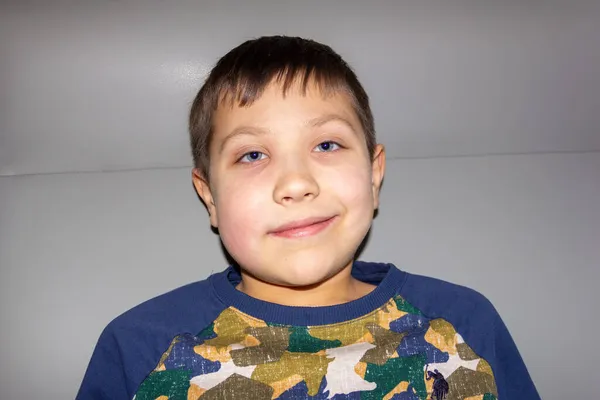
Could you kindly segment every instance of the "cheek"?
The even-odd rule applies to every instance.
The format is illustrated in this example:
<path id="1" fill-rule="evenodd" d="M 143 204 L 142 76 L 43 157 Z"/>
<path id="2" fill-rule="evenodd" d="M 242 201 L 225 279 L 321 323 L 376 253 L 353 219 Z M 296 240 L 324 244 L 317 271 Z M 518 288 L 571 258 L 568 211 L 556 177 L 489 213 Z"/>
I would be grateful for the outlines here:
<path id="1" fill-rule="evenodd" d="M 363 209 L 372 207 L 373 200 L 371 186 L 372 188 L 371 176 L 369 170 L 363 166 L 358 165 L 342 169 L 338 169 L 331 176 L 329 180 L 330 186 L 347 208 L 358 211 Z"/>
<path id="2" fill-rule="evenodd" d="M 265 211 L 265 190 L 250 184 L 237 181 L 236 184 L 225 185 L 220 188 L 216 203 L 219 226 L 219 233 L 228 251 L 233 255 L 252 247 L 252 239 L 261 237 L 259 235 L 265 223 L 264 215 L 261 213 Z"/>

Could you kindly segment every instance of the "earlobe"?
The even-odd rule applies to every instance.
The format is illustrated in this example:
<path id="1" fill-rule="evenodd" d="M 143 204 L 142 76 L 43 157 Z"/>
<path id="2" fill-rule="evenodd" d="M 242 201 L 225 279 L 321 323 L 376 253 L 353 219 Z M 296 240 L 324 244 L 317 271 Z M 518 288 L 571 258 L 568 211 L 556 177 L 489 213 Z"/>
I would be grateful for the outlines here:
<path id="1" fill-rule="evenodd" d="M 206 207 L 209 214 L 210 223 L 212 227 L 218 228 L 218 223 L 215 203 L 210 186 L 207 180 L 200 171 L 196 167 L 192 171 L 192 181 L 196 191 L 198 195 Z"/>
<path id="2" fill-rule="evenodd" d="M 379 196 L 383 179 L 385 172 L 386 159 L 385 154 L 385 147 L 381 144 L 377 144 L 374 151 L 373 155 L 372 164 L 372 185 L 374 204 L 374 209 L 377 209 L 379 206 Z"/>

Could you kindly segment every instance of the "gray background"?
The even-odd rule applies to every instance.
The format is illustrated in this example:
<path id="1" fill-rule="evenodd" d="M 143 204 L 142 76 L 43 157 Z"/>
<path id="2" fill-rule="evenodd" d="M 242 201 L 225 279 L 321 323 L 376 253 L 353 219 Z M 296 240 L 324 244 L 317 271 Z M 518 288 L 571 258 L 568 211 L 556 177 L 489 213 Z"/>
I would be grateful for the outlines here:
<path id="1" fill-rule="evenodd" d="M 362 259 L 393 262 L 408 271 L 437 277 L 478 289 L 495 304 L 513 334 L 543 399 L 591 398 L 597 394 L 595 381 L 599 324 L 597 315 L 600 251 L 600 6 L 592 1 L 469 1 L 370 2 L 352 1 L 162 1 L 158 0 L 0 1 L 0 352 L 0 399 L 73 399 L 100 331 L 113 317 L 149 298 L 224 268 L 225 262 L 205 212 L 192 190 L 185 121 L 190 103 L 215 59 L 243 40 L 265 34 L 282 33 L 310 37 L 330 44 L 354 66 L 372 98 L 379 140 L 386 144 L 389 158 L 381 209 Z"/>

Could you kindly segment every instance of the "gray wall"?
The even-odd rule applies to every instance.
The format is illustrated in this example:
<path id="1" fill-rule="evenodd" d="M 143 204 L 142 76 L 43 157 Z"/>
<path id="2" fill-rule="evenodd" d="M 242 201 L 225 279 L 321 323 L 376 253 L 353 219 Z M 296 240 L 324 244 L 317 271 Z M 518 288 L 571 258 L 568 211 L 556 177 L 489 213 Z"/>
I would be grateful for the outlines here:
<path id="1" fill-rule="evenodd" d="M 477 289 L 491 299 L 505 319 L 544 399 L 591 398 L 597 394 L 593 380 L 598 352 L 595 342 L 600 323 L 594 316 L 600 299 L 596 289 L 600 276 L 600 86 L 596 71 L 600 70 L 600 13 L 593 2 L 496 2 L 496 7 L 478 2 L 322 2 L 257 1 L 243 6 L 230 1 L 4 1 L 0 1 L 0 355 L 0 400 L 32 398 L 65 399 L 74 397 L 99 333 L 112 318 L 140 302 L 226 267 L 215 235 L 210 231 L 205 211 L 191 188 L 185 119 L 189 104 L 210 65 L 225 51 L 245 38 L 271 33 L 303 34 L 330 43 L 354 64 L 372 96 L 380 140 L 388 146 L 389 159 L 381 209 L 362 259 L 393 262 L 409 272 L 431 275 Z"/>

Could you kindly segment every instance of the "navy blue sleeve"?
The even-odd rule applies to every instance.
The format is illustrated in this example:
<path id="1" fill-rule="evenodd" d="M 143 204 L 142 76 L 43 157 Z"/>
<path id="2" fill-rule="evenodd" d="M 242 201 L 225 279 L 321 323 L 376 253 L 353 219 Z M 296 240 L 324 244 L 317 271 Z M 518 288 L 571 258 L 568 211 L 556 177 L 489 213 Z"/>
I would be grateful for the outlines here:
<path id="1" fill-rule="evenodd" d="M 75 400 L 85 400 L 89 399 L 100 400 L 107 400 L 111 399 L 118 400 L 131 400 L 127 388 L 127 378 L 125 372 L 125 367 L 120 352 L 119 346 L 110 325 L 108 325 L 101 334 L 90 361 L 81 386 Z"/>
<path id="2" fill-rule="evenodd" d="M 493 329 L 494 351 L 491 363 L 492 369 L 494 373 L 498 389 L 500 399 L 540 399 L 539 395 L 515 343 L 499 314 L 492 307 L 495 319 L 495 323 Z"/>
<path id="3" fill-rule="evenodd" d="M 158 364 L 162 355 L 166 350 L 174 337 L 181 334 L 197 334 L 212 322 L 225 307 L 215 293 L 208 281 L 201 281 L 180 288 L 145 302 L 114 319 L 103 331 L 97 343 L 78 393 L 75 400 L 131 400 L 141 383 Z"/>
<path id="4" fill-rule="evenodd" d="M 519 400 L 523 399 L 532 400 L 540 399 L 539 395 L 516 345 L 500 315 L 490 301 L 481 294 L 471 289 L 437 279 L 409 274 L 399 294 L 406 300 L 430 318 L 441 318 L 451 323 L 469 346 L 481 357 L 490 364 L 496 383 L 499 400 Z"/>

